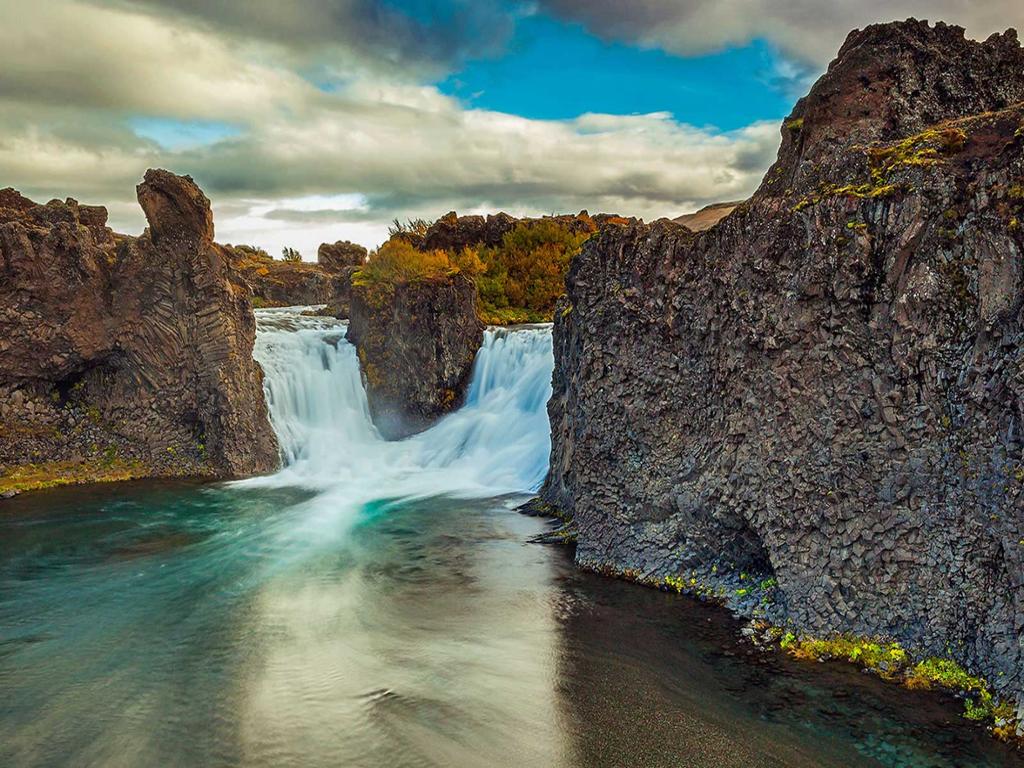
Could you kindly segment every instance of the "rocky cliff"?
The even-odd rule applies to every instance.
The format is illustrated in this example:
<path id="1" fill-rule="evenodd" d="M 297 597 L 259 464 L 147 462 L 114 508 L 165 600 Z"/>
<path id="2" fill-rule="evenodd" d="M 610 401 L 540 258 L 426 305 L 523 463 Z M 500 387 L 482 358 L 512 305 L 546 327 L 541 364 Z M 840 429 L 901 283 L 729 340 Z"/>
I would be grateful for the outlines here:
<path id="1" fill-rule="evenodd" d="M 250 286 L 256 305 L 264 307 L 328 305 L 332 313 L 347 317 L 349 283 L 353 269 L 365 259 L 367 249 L 346 241 L 333 244 L 321 244 L 317 263 L 274 259 L 264 251 L 250 246 L 228 246 L 235 267 Z"/>
<path id="2" fill-rule="evenodd" d="M 467 277 L 457 275 L 397 284 L 383 297 L 357 284 L 352 288 L 348 340 L 357 347 L 371 414 L 375 425 L 386 439 L 399 439 L 427 428 L 437 419 L 461 405 L 471 374 L 474 360 L 483 338 L 483 325 L 477 317 L 475 285 Z"/>
<path id="3" fill-rule="evenodd" d="M 150 226 L 138 239 L 114 233 L 106 226 L 106 209 L 69 200 L 38 205 L 9 189 L 0 192 L 0 480 L 7 489 L 95 479 L 167 475 L 240 476 L 272 470 L 277 462 L 276 443 L 268 422 L 259 366 L 252 359 L 255 325 L 248 287 L 231 267 L 231 252 L 213 242 L 214 231 L 210 203 L 190 178 L 151 169 L 138 187 L 138 198 Z"/>
<path id="4" fill-rule="evenodd" d="M 1024 372 L 1024 261 L 1024 55 L 1012 30 L 981 43 L 966 40 L 960 28 L 911 21 L 854 31 L 827 72 L 785 121 L 780 155 L 755 196 L 715 226 L 699 234 L 672 222 L 604 228 L 570 266 L 565 303 L 556 315 L 551 469 L 542 497 L 573 517 L 579 564 L 723 591 L 740 612 L 757 611 L 763 595 L 750 584 L 766 584 L 769 618 L 809 632 L 892 636 L 926 654 L 952 655 L 1004 691 L 1024 691 Z"/>

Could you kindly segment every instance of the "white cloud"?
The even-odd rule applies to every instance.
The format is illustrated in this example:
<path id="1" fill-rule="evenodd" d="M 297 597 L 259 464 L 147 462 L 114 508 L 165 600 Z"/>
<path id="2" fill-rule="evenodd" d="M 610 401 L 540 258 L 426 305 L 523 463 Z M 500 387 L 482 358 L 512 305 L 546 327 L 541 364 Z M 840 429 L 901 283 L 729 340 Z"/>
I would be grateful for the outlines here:
<path id="1" fill-rule="evenodd" d="M 375 245 L 393 217 L 434 217 L 448 210 L 504 210 L 517 215 L 587 210 L 651 217 L 675 215 L 715 200 L 740 198 L 753 191 L 774 155 L 780 136 L 775 124 L 759 124 L 724 134 L 678 123 L 667 113 L 627 116 L 591 114 L 564 121 L 533 120 L 492 111 L 468 109 L 432 87 L 377 70 L 363 71 L 344 85 L 325 93 L 285 65 L 288 53 L 271 41 L 221 34 L 215 25 L 186 24 L 167 13 L 147 14 L 115 3 L 97 7 L 78 0 L 55 0 L 46 3 L 0 0 L 0 13 L 22 23 L 0 27 L 0 186 L 12 185 L 37 198 L 72 196 L 110 207 L 112 224 L 129 232 L 140 232 L 144 221 L 134 202 L 134 187 L 147 167 L 158 166 L 193 175 L 213 201 L 219 240 L 256 243 L 275 253 L 286 243 L 312 257 L 318 242 L 343 238 Z M 162 144 L 131 133 L 129 117 L 229 122 L 237 133 L 211 143 Z"/>

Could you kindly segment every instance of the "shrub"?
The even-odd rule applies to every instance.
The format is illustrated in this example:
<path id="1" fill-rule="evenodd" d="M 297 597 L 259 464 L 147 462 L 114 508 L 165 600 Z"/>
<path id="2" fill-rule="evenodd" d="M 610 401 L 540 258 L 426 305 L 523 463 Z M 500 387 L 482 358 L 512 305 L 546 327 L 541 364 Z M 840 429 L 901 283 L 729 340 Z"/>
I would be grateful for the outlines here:
<path id="1" fill-rule="evenodd" d="M 500 247 L 480 249 L 479 256 L 486 269 L 477 281 L 483 319 L 487 322 L 498 323 L 508 322 L 510 315 L 514 317 L 516 322 L 551 320 L 555 304 L 564 291 L 564 281 L 569 262 L 593 231 L 572 232 L 569 228 L 553 219 L 547 219 L 537 222 L 522 222 L 505 235 Z"/>
<path id="2" fill-rule="evenodd" d="M 282 251 L 282 260 L 289 262 L 301 262 L 302 260 L 301 253 L 297 250 L 286 246 Z"/>

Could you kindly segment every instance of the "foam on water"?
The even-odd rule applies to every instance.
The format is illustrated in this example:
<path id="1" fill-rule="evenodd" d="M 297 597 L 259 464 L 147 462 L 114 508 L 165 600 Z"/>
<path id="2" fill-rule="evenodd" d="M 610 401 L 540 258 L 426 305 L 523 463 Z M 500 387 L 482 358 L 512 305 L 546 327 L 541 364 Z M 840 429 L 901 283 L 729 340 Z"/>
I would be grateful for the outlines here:
<path id="1" fill-rule="evenodd" d="M 304 487 L 319 492 L 321 500 L 352 508 L 380 499 L 401 499 L 445 494 L 462 497 L 482 497 L 537 490 L 547 471 L 550 442 L 546 405 L 550 396 L 553 361 L 550 325 L 487 330 L 476 361 L 464 406 L 428 430 L 401 441 L 385 441 L 372 424 L 354 347 L 345 340 L 346 323 L 329 318 L 304 316 L 296 308 L 258 311 L 258 332 L 254 355 L 266 371 L 264 386 L 272 423 L 282 448 L 283 469 L 272 476 L 245 481 L 247 485 Z"/>

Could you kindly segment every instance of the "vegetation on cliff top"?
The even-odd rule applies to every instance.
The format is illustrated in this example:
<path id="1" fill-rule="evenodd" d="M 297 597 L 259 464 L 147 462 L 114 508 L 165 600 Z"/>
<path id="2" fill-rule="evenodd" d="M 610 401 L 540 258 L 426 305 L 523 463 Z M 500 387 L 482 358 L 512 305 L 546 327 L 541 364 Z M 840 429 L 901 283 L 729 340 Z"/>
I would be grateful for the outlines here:
<path id="1" fill-rule="evenodd" d="M 371 255 L 367 264 L 354 276 L 353 285 L 364 288 L 369 301 L 378 305 L 390 295 L 396 284 L 442 278 L 460 273 L 475 281 L 478 294 L 478 312 L 483 322 L 496 325 L 551 321 L 557 299 L 564 293 L 565 276 L 571 259 L 597 228 L 588 216 L 581 227 L 570 227 L 566 222 L 553 218 L 520 222 L 504 235 L 500 245 L 469 247 L 458 250 L 419 250 L 404 236 L 413 225 L 418 232 L 426 229 L 425 222 L 414 222 L 409 227 L 396 224 L 390 239 Z"/>

